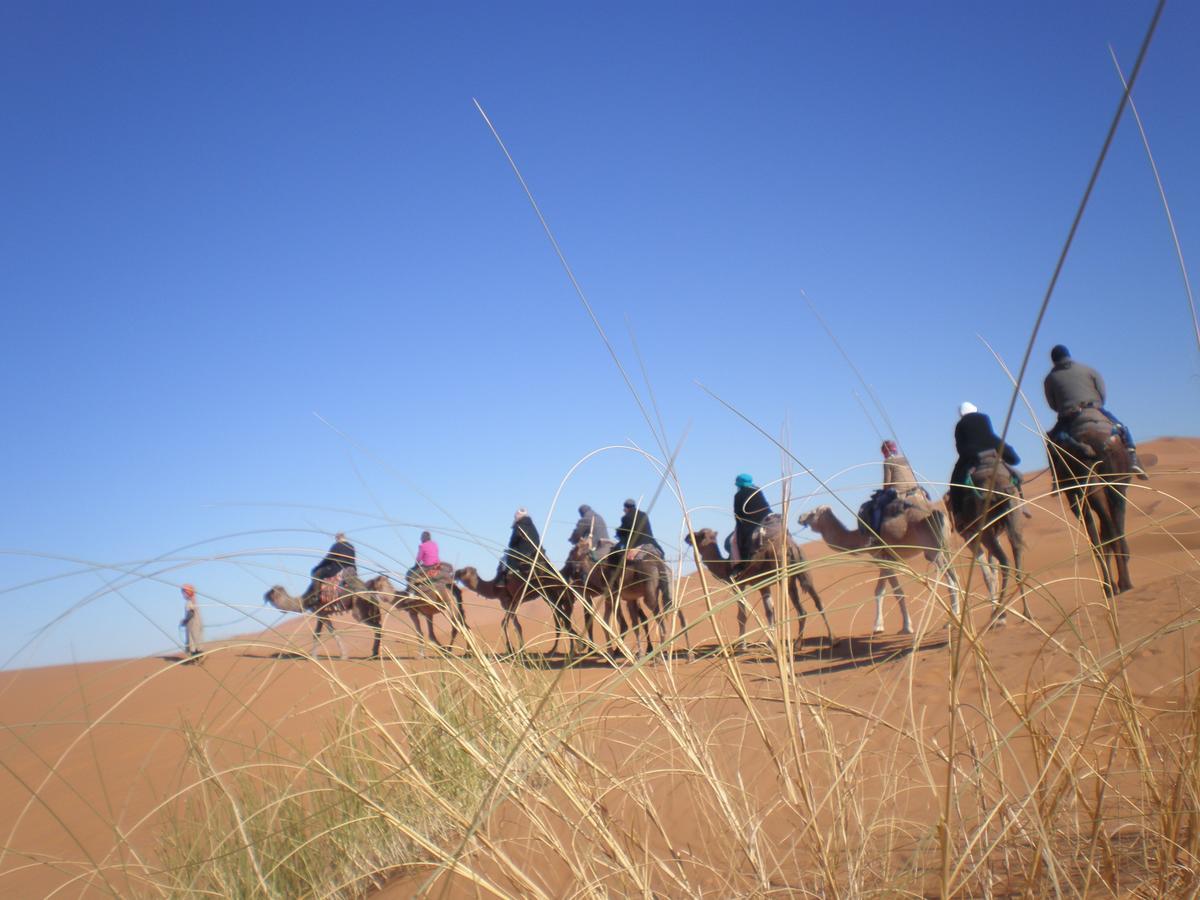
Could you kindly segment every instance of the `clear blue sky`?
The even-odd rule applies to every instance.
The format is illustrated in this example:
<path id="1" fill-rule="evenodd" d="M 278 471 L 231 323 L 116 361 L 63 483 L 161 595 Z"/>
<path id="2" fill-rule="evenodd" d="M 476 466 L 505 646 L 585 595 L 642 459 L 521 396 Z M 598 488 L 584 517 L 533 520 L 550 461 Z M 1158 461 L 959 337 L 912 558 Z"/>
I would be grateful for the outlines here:
<path id="1" fill-rule="evenodd" d="M 632 450 L 591 451 L 624 444 L 662 453 L 585 314 L 472 98 L 479 98 L 510 146 L 626 366 L 644 389 L 629 335 L 632 328 L 672 444 L 691 423 L 677 469 L 697 524 L 728 528 L 733 475 L 746 470 L 764 484 L 781 477 L 781 452 L 695 386 L 701 381 L 776 436 L 855 505 L 878 477 L 878 434 L 855 398 L 858 382 L 804 303 L 805 291 L 872 386 L 919 471 L 933 480 L 948 477 L 956 406 L 966 398 L 1001 419 L 1010 388 L 979 335 L 1015 366 L 1120 93 L 1106 44 L 1130 67 L 1153 8 L 1145 0 L 1093 4 L 560 4 L 8 3 L 0 7 L 0 287 L 8 324 L 0 368 L 7 384 L 0 655 L 10 666 L 140 654 L 171 646 L 182 609 L 178 583 L 197 583 L 213 634 L 252 630 L 278 617 L 261 609 L 262 590 L 280 580 L 296 591 L 335 530 L 349 531 L 364 561 L 394 569 L 410 562 L 420 527 L 436 531 L 446 559 L 490 570 L 517 505 L 529 507 L 556 559 L 581 501 L 616 521 L 625 495 L 649 499 L 659 483 L 656 468 Z M 1141 437 L 1200 433 L 1200 362 L 1173 247 L 1133 120 L 1125 117 L 1038 340 L 1028 386 L 1036 417 L 1020 407 L 1011 440 L 1034 468 L 1043 464 L 1035 427 L 1053 420 L 1039 396 L 1049 347 L 1060 340 L 1107 375 L 1111 405 Z M 1186 256 L 1200 269 L 1200 55 L 1200 7 L 1169 5 L 1135 93 L 1177 217 Z M 666 493 L 651 512 L 656 531 L 677 555 L 681 505 Z M 793 492 L 804 498 L 816 485 L 798 477 Z"/>

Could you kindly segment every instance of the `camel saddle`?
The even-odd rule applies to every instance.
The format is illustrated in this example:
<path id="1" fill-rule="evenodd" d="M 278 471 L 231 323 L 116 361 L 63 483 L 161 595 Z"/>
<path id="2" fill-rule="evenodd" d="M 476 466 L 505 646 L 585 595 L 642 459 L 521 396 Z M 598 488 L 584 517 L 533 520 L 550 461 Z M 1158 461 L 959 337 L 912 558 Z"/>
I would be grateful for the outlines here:
<path id="1" fill-rule="evenodd" d="M 964 485 L 979 497 L 992 485 L 998 493 L 1006 493 L 1009 486 L 1020 489 L 1020 473 L 1004 462 L 995 450 L 980 452 L 976 465 L 970 469 L 964 480 Z"/>
<path id="2" fill-rule="evenodd" d="M 883 521 L 894 516 L 903 514 L 906 508 L 905 501 L 901 500 L 896 490 L 892 488 L 881 488 L 873 492 L 870 498 L 861 505 L 857 513 L 859 529 L 877 533 Z"/>
<path id="3" fill-rule="evenodd" d="M 328 614 L 335 614 L 351 610 L 354 595 L 366 592 L 366 586 L 353 570 L 343 569 L 330 578 L 317 581 L 315 591 L 310 587 L 303 597 L 304 607 L 309 612 L 319 611 Z"/>
<path id="4" fill-rule="evenodd" d="M 1067 419 L 1063 426 L 1056 429 L 1050 436 L 1052 442 L 1071 455 L 1081 458 L 1093 457 L 1097 455 L 1097 449 L 1082 439 L 1086 433 L 1107 431 L 1108 435 L 1101 450 L 1114 440 L 1119 433 L 1119 429 L 1095 405 L 1081 407 Z"/>
<path id="5" fill-rule="evenodd" d="M 664 557 L 654 545 L 648 543 L 629 548 L 625 551 L 627 560 L 632 561 L 644 558 L 651 558 L 659 561 L 663 561 Z"/>
<path id="6" fill-rule="evenodd" d="M 441 562 L 435 567 L 426 567 L 419 564 L 412 567 L 406 572 L 406 582 L 409 590 L 419 590 L 423 587 L 450 587 L 453 582 L 453 566 L 447 562 Z"/>
<path id="7" fill-rule="evenodd" d="M 785 533 L 783 517 L 777 513 L 772 513 L 765 517 L 762 523 L 753 531 L 751 544 L 752 548 L 752 555 L 765 544 L 769 542 L 778 541 Z M 785 537 L 790 540 L 790 534 Z"/>

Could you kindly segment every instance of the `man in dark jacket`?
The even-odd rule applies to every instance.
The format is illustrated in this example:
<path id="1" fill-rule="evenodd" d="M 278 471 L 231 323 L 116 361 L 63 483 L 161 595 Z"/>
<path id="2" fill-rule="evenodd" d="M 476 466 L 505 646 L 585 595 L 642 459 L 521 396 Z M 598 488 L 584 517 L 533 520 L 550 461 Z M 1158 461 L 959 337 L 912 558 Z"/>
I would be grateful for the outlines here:
<path id="1" fill-rule="evenodd" d="M 600 543 L 611 543 L 611 539 L 605 520 L 588 505 L 580 505 L 579 510 L 579 519 L 568 540 L 572 547 L 584 538 L 590 538 L 593 551 Z"/>
<path id="2" fill-rule="evenodd" d="M 646 513 L 638 509 L 636 502 L 632 499 L 627 499 L 624 503 L 624 511 L 620 525 L 616 531 L 618 541 L 615 549 L 622 551 L 643 546 L 650 546 L 656 549 L 660 555 L 665 558 L 665 552 L 655 539 Z"/>
<path id="3" fill-rule="evenodd" d="M 541 556 L 540 535 L 532 519 L 524 508 L 519 508 L 515 513 L 508 546 L 497 570 L 497 580 L 503 580 L 509 571 L 523 578 L 528 578 L 535 561 Z"/>
<path id="4" fill-rule="evenodd" d="M 1132 470 L 1142 480 L 1149 479 L 1138 459 L 1135 444 L 1129 429 L 1105 408 L 1106 388 L 1102 376 L 1093 368 L 1073 360 L 1067 348 L 1061 344 L 1055 346 L 1051 352 L 1053 367 L 1044 380 L 1044 390 L 1047 403 L 1059 416 L 1049 435 L 1051 440 L 1069 447 L 1075 444 L 1070 435 L 1071 423 L 1083 409 L 1096 409 L 1106 417 L 1121 433 L 1129 453 Z"/>
<path id="5" fill-rule="evenodd" d="M 1021 459 L 1007 442 L 1001 448 L 1001 438 L 995 434 L 989 416 L 980 412 L 971 402 L 963 402 L 959 409 L 960 418 L 955 429 L 955 442 L 958 455 L 950 480 L 950 504 L 952 513 L 957 517 L 962 513 L 961 505 L 965 490 L 964 481 L 971 470 L 978 464 L 980 453 L 1000 450 L 1001 459 L 1010 466 L 1018 465 Z"/>
<path id="6" fill-rule="evenodd" d="M 735 577 L 750 559 L 753 551 L 752 543 L 754 533 L 772 512 L 771 506 L 766 500 L 762 490 L 753 483 L 752 475 L 741 473 L 735 479 L 736 492 L 733 502 L 735 522 L 735 538 L 739 558 L 735 566 Z"/>
<path id="7" fill-rule="evenodd" d="M 652 529 L 646 513 L 638 509 L 635 501 L 631 498 L 624 501 L 623 508 L 624 512 L 619 526 L 616 531 L 618 541 L 614 551 L 625 551 L 640 547 L 653 548 L 662 562 L 660 568 L 660 590 L 664 598 L 670 598 L 670 571 L 665 562 L 665 551 L 653 536 Z"/>
<path id="8" fill-rule="evenodd" d="M 344 571 L 349 570 L 352 574 L 356 574 L 356 551 L 354 547 L 347 539 L 345 534 L 340 532 L 335 535 L 335 541 L 325 556 L 311 571 L 312 577 L 319 580 L 331 580 Z"/>

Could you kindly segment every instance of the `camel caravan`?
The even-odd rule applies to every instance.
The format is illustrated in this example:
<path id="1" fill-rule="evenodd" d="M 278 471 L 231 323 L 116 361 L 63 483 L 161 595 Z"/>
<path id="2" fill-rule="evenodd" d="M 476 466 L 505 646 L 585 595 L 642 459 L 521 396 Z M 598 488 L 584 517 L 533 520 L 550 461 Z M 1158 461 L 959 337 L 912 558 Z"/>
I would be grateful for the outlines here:
<path id="1" fill-rule="evenodd" d="M 423 533 L 416 562 L 400 585 L 381 574 L 365 582 L 358 577 L 354 546 L 340 533 L 299 598 L 277 585 L 265 593 L 264 601 L 280 610 L 314 614 L 313 655 L 327 630 L 345 653 L 332 618 L 343 612 L 374 629 L 373 658 L 380 653 L 386 611 L 406 611 L 421 642 L 420 618 L 424 616 L 429 643 L 451 650 L 459 631 L 468 629 L 461 587 L 500 604 L 506 651 L 524 652 L 525 638 L 519 614 L 522 604 L 539 598 L 551 608 L 555 629 L 552 656 L 563 638 L 570 656 L 601 650 L 592 631 L 598 619 L 604 651 L 610 659 L 622 652 L 621 644 L 637 655 L 652 653 L 655 625 L 660 647 L 669 643 L 668 625 L 677 623 L 691 656 L 691 639 L 664 550 L 654 537 L 646 512 L 628 498 L 614 541 L 602 517 L 587 505 L 581 506 L 565 565 L 555 568 L 544 550 L 536 527 L 525 508 L 516 510 L 507 547 L 493 579 L 484 579 L 472 565 L 457 569 L 441 561 L 430 533 Z M 1031 621 L 1025 590 L 1023 520 L 1028 517 L 1016 452 L 994 432 L 990 418 L 969 402 L 961 404 L 954 437 L 958 456 L 945 496 L 934 501 L 892 439 L 882 442 L 883 485 L 858 509 L 853 529 L 844 525 L 828 504 L 800 514 L 797 524 L 816 533 L 834 550 L 860 556 L 877 568 L 873 633 L 884 633 L 884 598 L 891 592 L 900 608 L 900 635 L 915 631 L 900 577 L 921 557 L 932 567 L 931 586 L 945 589 L 951 621 L 959 621 L 964 609 L 963 590 L 953 569 L 949 534 L 956 532 L 980 573 L 993 608 L 989 627 L 1006 625 L 1009 593 L 1021 599 L 1023 620 Z M 1132 477 L 1147 479 L 1128 428 L 1103 407 L 1105 387 L 1097 371 L 1074 361 L 1061 344 L 1050 353 L 1054 365 L 1044 384 L 1048 404 L 1060 417 L 1046 437 L 1052 480 L 1086 530 L 1107 596 L 1131 589 L 1125 531 L 1126 492 Z M 745 644 L 751 609 L 746 596 L 759 593 L 769 641 L 777 623 L 772 591 L 785 592 L 797 619 L 796 642 L 804 642 L 807 617 L 802 595 L 807 595 L 822 619 L 830 646 L 836 639 L 801 549 L 748 473 L 735 478 L 734 530 L 720 547 L 715 529 L 689 530 L 685 538 L 702 579 L 708 574 L 732 589 L 738 622 L 738 647 Z M 436 612 L 447 616 L 451 628 L 449 645 L 439 643 L 432 620 Z M 583 609 L 583 630 L 576 632 L 572 617 L 577 604 Z"/>

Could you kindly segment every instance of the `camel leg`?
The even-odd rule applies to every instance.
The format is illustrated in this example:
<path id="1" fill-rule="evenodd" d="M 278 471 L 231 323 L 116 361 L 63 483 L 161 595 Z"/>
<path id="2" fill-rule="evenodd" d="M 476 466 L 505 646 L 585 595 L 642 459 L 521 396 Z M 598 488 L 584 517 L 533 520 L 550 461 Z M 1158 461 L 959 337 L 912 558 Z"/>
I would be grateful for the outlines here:
<path id="1" fill-rule="evenodd" d="M 885 628 L 883 610 L 883 603 L 884 597 L 887 591 L 888 577 L 889 577 L 887 570 L 881 570 L 877 578 L 874 595 L 875 601 L 875 618 L 873 628 L 873 634 L 880 634 L 884 632 Z"/>
<path id="2" fill-rule="evenodd" d="M 669 613 L 669 607 L 663 604 L 658 587 L 647 587 L 647 599 L 652 605 L 658 625 L 660 640 L 660 647 L 666 649 L 668 641 L 667 633 Z M 647 641 L 649 645 L 649 625 L 647 631 Z"/>
<path id="3" fill-rule="evenodd" d="M 321 633 L 324 627 L 324 618 L 318 614 L 314 628 L 312 645 L 310 651 L 310 656 L 314 658 L 316 657 L 319 645 Z"/>
<path id="4" fill-rule="evenodd" d="M 380 658 L 382 640 L 383 626 L 383 611 L 376 605 L 375 611 L 365 622 L 373 629 L 373 642 L 371 658 L 376 659 Z"/>
<path id="5" fill-rule="evenodd" d="M 1090 545 L 1092 549 L 1103 585 L 1106 597 L 1111 597 L 1115 594 L 1112 576 L 1109 570 L 1108 562 L 1094 513 L 1097 518 L 1101 514 L 1094 510 L 1088 498 L 1081 493 L 1072 497 L 1072 504 L 1075 508 L 1076 514 L 1084 524 Z"/>
<path id="6" fill-rule="evenodd" d="M 510 624 L 512 617 L 512 612 L 506 608 L 502 620 L 502 631 L 505 642 L 506 653 L 510 655 L 513 654 L 509 630 Z"/>
<path id="7" fill-rule="evenodd" d="M 1022 614 L 1027 621 L 1032 623 L 1033 619 L 1028 606 L 1023 563 L 1023 557 L 1025 549 L 1024 541 L 1014 514 L 1010 513 L 1005 523 L 1008 536 L 1013 556 L 1013 570 L 1016 589 L 1022 604 Z"/>
<path id="8" fill-rule="evenodd" d="M 1107 522 L 1108 534 L 1104 536 L 1112 557 L 1110 572 L 1115 569 L 1116 575 L 1115 593 L 1121 593 L 1131 589 L 1132 583 L 1129 571 L 1129 550 L 1125 532 L 1126 499 L 1119 487 L 1106 487 L 1105 492 L 1109 514 Z"/>
<path id="9" fill-rule="evenodd" d="M 787 590 L 790 603 L 796 614 L 798 622 L 797 645 L 802 646 L 803 642 L 807 616 L 802 603 L 800 581 L 796 576 L 787 579 Z"/>
<path id="10" fill-rule="evenodd" d="M 994 564 L 987 556 L 982 547 L 977 547 L 974 556 L 975 560 L 985 584 L 989 599 L 992 603 L 996 603 L 997 579 L 998 573 Z"/>
<path id="11" fill-rule="evenodd" d="M 737 646 L 739 649 L 744 648 L 749 611 L 748 606 L 744 598 L 744 594 L 739 594 L 737 601 L 737 611 L 738 637 Z"/>
<path id="12" fill-rule="evenodd" d="M 959 595 L 961 590 L 957 578 L 952 569 L 949 554 L 945 549 L 939 549 L 925 554 L 927 561 L 933 563 L 935 570 L 935 578 L 938 583 L 945 580 L 950 598 L 950 605 L 951 613 L 955 616 L 959 615 L 960 605 Z"/>
<path id="13" fill-rule="evenodd" d="M 775 611 L 772 596 L 769 588 L 764 588 L 761 594 L 762 602 L 768 627 L 773 629 L 775 622 Z"/>
<path id="14" fill-rule="evenodd" d="M 511 614 L 512 623 L 516 631 L 518 639 L 518 652 L 523 654 L 525 651 L 525 640 L 522 627 L 518 613 L 515 609 Z"/>
<path id="15" fill-rule="evenodd" d="M 430 641 L 440 649 L 445 649 L 436 636 L 433 620 L 433 614 L 431 611 L 426 617 L 426 625 Z"/>
<path id="16" fill-rule="evenodd" d="M 800 586 L 803 591 L 809 595 L 822 618 L 826 626 L 829 640 L 831 647 L 835 642 L 833 632 L 822 601 L 811 579 L 807 573 L 802 571 L 798 576 Z"/>
<path id="17" fill-rule="evenodd" d="M 465 632 L 466 626 L 465 609 L 461 589 L 456 585 L 451 585 L 451 591 L 457 606 L 457 611 L 447 603 L 446 614 L 450 621 L 451 629 L 449 648 L 453 648 L 460 626 Z"/>
<path id="18" fill-rule="evenodd" d="M 907 598 L 901 587 L 899 579 L 893 571 L 888 577 L 893 587 L 893 592 L 898 602 L 901 614 L 902 624 L 899 634 L 909 635 L 913 634 L 914 630 L 907 602 Z"/>
<path id="19" fill-rule="evenodd" d="M 410 618 L 411 624 L 417 638 L 417 645 L 418 653 L 421 658 L 425 658 L 424 637 L 421 630 L 419 618 L 417 611 L 413 609 L 409 609 L 408 614 Z"/>
<path id="20" fill-rule="evenodd" d="M 993 602 L 993 611 L 990 623 L 1000 627 L 1007 623 L 1007 605 L 1005 599 L 1009 577 L 1009 560 L 994 532 L 989 530 L 981 536 L 981 540 L 988 551 L 996 561 L 1000 569 L 1001 581 L 999 591 Z"/>

